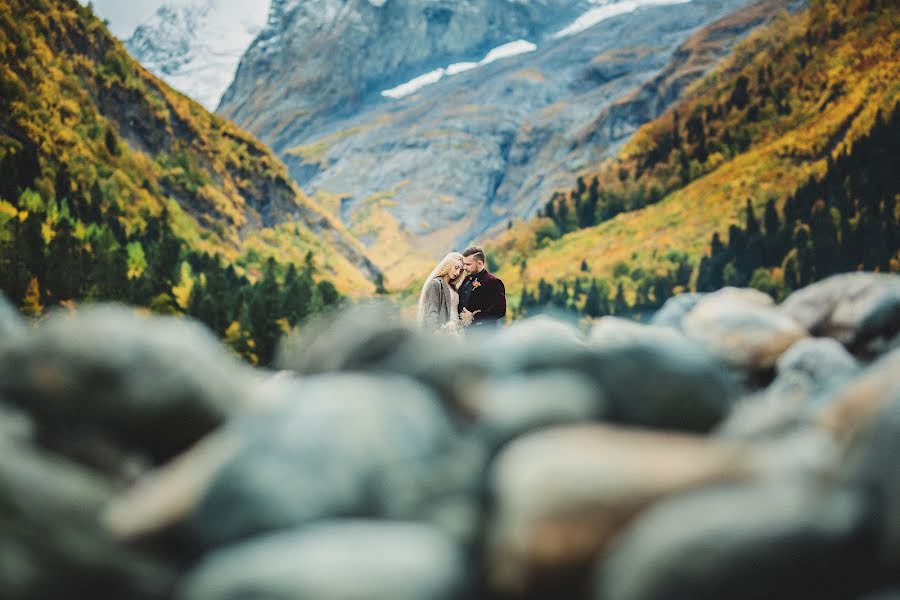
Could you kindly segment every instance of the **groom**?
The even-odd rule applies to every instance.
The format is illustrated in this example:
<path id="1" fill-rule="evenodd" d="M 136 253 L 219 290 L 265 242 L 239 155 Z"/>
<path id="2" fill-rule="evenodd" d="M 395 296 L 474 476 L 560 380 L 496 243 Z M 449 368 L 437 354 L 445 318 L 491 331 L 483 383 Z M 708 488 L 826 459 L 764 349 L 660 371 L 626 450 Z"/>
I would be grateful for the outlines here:
<path id="1" fill-rule="evenodd" d="M 506 304 L 505 287 L 502 281 L 486 270 L 485 266 L 486 258 L 483 250 L 477 246 L 471 246 L 462 251 L 464 267 L 468 274 L 459 290 L 460 297 L 459 306 L 461 314 L 473 313 L 473 326 L 498 326 L 506 313 Z"/>

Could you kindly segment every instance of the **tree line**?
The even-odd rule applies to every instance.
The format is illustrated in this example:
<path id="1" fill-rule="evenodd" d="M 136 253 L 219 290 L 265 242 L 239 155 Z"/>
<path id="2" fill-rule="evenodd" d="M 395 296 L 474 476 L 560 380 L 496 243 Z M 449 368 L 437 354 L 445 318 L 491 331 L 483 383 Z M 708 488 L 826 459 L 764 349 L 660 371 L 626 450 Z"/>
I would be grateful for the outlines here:
<path id="1" fill-rule="evenodd" d="M 27 315 L 40 316 L 48 307 L 77 302 L 117 301 L 143 306 L 161 314 L 187 314 L 204 322 L 239 353 L 253 363 L 270 364 L 280 335 L 313 314 L 339 304 L 343 299 L 329 280 L 316 281 L 313 255 L 309 253 L 302 267 L 280 265 L 271 257 L 254 283 L 220 256 L 191 250 L 172 230 L 166 210 L 156 216 L 144 210 L 139 217 L 143 227 L 127 226 L 115 203 L 101 210 L 96 201 L 79 207 L 77 214 L 65 202 L 45 201 L 36 191 L 25 189 L 14 204 L 3 202 L 0 214 L 0 290 Z"/>

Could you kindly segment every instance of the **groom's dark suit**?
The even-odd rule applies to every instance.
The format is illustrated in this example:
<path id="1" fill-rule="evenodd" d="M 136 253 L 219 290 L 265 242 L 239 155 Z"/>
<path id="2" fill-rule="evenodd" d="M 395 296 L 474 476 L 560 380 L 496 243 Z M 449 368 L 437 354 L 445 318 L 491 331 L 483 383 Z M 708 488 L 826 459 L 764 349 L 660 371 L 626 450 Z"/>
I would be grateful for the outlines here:
<path id="1" fill-rule="evenodd" d="M 473 325 L 498 325 L 505 316 L 506 312 L 506 304 L 505 287 L 502 281 L 490 273 L 486 269 L 477 274 L 467 276 L 460 288 L 460 296 L 459 307 L 460 313 L 464 307 L 474 313 L 479 310 L 474 316 Z"/>

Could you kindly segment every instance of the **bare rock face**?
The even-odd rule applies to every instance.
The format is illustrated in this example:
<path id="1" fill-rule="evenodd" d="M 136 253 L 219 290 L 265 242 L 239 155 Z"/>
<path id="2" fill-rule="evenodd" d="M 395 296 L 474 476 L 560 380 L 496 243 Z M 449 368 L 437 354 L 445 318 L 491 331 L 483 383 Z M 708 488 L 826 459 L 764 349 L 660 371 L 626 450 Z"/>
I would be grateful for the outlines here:
<path id="1" fill-rule="evenodd" d="M 283 148 L 283 140 L 295 139 L 336 112 L 346 114 L 362 105 L 368 97 L 437 67 L 481 56 L 495 46 L 561 28 L 589 7 L 587 0 L 553 0 L 498 2 L 489 0 L 378 2 L 363 0 L 315 0 L 304 2 L 273 0 L 267 24 L 242 59 L 234 81 L 225 94 L 219 109 L 224 115 L 250 126 L 257 134 Z"/>

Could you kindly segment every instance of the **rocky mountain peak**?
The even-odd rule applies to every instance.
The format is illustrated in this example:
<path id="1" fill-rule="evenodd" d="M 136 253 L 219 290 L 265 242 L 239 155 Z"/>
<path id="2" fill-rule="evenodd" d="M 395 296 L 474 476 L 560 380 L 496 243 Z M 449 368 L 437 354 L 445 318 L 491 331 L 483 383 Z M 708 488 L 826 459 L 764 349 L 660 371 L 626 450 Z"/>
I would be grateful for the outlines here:
<path id="1" fill-rule="evenodd" d="M 217 106 L 223 92 L 231 81 L 240 58 L 265 24 L 269 5 L 268 0 L 256 0 L 249 2 L 230 0 L 199 0 L 185 5 L 165 4 L 147 21 L 137 27 L 126 43 L 131 54 L 147 68 L 187 95 L 199 101 L 211 110 Z"/>

